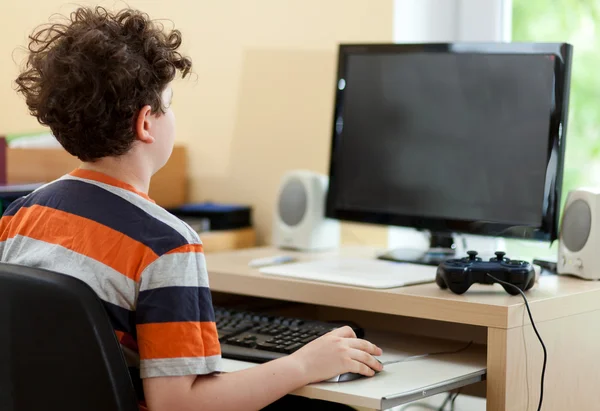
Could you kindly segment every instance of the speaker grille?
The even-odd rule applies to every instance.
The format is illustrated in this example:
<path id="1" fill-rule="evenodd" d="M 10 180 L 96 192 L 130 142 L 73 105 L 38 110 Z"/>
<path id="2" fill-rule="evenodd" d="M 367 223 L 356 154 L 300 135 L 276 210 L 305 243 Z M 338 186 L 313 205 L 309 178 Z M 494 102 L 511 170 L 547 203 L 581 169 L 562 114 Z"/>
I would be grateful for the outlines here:
<path id="1" fill-rule="evenodd" d="M 302 221 L 306 212 L 308 199 L 304 186 L 300 180 L 296 178 L 292 178 L 286 183 L 281 192 L 279 200 L 278 208 L 281 219 L 287 226 L 295 226 Z"/>
<path id="2" fill-rule="evenodd" d="M 561 240 L 564 246 L 571 251 L 574 252 L 580 251 L 586 244 L 590 233 L 591 225 L 591 211 L 589 206 L 584 200 L 576 200 L 566 208 L 563 218 L 561 232 Z"/>

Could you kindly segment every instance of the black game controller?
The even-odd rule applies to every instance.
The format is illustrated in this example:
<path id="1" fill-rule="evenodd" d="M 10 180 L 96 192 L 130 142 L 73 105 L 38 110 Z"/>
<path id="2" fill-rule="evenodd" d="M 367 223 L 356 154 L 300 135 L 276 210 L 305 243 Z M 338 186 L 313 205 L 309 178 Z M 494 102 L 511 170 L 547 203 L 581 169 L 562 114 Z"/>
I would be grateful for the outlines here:
<path id="1" fill-rule="evenodd" d="M 464 294 L 473 283 L 492 284 L 496 282 L 490 275 L 503 282 L 514 285 L 523 291 L 529 290 L 535 284 L 535 272 L 533 266 L 526 261 L 512 260 L 505 258 L 505 253 L 499 251 L 495 253 L 496 257 L 492 258 L 488 261 L 484 261 L 478 257 L 476 251 L 467 251 L 468 257 L 460 259 L 451 259 L 446 261 L 439 265 L 436 276 L 436 282 L 439 287 L 443 289 L 449 288 L 453 292 L 457 294 Z M 514 295 L 519 294 L 518 290 L 505 284 L 501 284 L 507 293 Z"/>

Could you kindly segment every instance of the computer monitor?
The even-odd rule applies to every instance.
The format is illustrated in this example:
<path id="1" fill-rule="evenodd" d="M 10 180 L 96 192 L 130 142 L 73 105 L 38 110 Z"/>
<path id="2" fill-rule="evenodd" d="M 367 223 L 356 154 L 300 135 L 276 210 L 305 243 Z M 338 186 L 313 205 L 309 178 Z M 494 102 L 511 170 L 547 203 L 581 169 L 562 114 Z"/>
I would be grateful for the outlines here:
<path id="1" fill-rule="evenodd" d="M 572 47 L 568 44 L 494 43 L 429 44 L 340 45 L 339 53 L 326 216 L 335 219 L 431 230 L 432 247 L 442 246 L 451 232 L 552 241 L 557 237 L 567 122 Z"/>

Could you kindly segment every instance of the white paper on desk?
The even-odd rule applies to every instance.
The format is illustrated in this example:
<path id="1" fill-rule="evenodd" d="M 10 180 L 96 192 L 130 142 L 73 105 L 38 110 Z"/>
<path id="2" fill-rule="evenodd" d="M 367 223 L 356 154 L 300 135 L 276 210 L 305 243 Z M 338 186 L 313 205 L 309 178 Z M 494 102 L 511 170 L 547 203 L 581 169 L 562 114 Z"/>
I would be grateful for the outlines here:
<path id="1" fill-rule="evenodd" d="M 409 263 L 385 261 L 376 259 L 339 257 L 299 262 L 261 268 L 260 272 L 264 274 L 321 282 L 332 283 L 366 288 L 385 289 L 434 282 L 437 267 Z"/>

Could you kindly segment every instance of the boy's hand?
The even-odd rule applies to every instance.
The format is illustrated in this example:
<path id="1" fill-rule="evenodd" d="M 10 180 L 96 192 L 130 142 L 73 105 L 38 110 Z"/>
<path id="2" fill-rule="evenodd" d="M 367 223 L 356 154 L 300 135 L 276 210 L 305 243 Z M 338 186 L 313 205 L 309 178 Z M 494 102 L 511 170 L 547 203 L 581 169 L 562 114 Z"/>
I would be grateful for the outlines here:
<path id="1" fill-rule="evenodd" d="M 368 341 L 356 338 L 354 331 L 350 327 L 346 326 L 334 330 L 311 342 L 289 356 L 297 360 L 309 383 L 322 381 L 347 372 L 357 373 L 367 376 L 373 376 L 375 371 L 380 371 L 384 368 L 374 357 L 382 354 L 382 350 Z"/>

